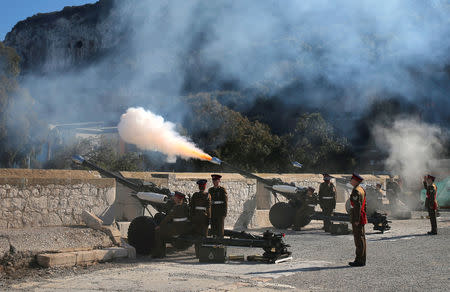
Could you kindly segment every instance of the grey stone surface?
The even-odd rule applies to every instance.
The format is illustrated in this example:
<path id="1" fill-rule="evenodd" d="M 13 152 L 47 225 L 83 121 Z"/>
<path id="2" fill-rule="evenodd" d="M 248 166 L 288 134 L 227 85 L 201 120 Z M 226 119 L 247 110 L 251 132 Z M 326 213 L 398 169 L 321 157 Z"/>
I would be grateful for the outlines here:
<path id="1" fill-rule="evenodd" d="M 7 253 L 10 251 L 10 245 L 8 237 L 6 235 L 2 235 L 1 237 L 0 235 L 0 258 L 1 258 Z"/>
<path id="2" fill-rule="evenodd" d="M 91 182 L 79 183 L 78 179 L 71 184 L 67 179 L 65 184 L 48 184 L 48 179 L 40 181 L 33 178 L 33 182 L 29 182 L 25 184 L 0 184 L 0 194 L 5 195 L 0 206 L 0 228 L 23 228 L 45 226 L 77 225 L 82 224 L 81 213 L 85 210 L 89 211 L 101 217 L 110 207 L 112 202 L 112 198 L 115 197 L 115 189 L 112 185 L 89 183 Z"/>

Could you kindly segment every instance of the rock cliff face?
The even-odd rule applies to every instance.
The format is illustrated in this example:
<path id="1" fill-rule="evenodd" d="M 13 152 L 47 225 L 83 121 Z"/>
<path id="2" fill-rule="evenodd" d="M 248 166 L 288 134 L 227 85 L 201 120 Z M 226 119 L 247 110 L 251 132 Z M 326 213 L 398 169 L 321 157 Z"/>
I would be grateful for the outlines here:
<path id="1" fill-rule="evenodd" d="M 93 4 L 74 7 L 66 7 L 59 12 L 45 13 L 40 13 L 17 23 L 12 30 L 6 35 L 4 43 L 8 46 L 15 48 L 22 60 L 22 72 L 46 73 L 64 70 L 84 64 L 105 54 L 119 42 L 121 33 L 117 30 L 119 26 L 115 25 L 118 18 L 114 10 L 114 0 L 101 0 Z"/>

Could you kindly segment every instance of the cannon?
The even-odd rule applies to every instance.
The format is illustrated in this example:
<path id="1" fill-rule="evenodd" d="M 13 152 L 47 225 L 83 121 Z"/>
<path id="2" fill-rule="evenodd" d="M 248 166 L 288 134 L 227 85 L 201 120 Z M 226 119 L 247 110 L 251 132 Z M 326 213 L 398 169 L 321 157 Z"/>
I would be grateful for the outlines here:
<path id="1" fill-rule="evenodd" d="M 133 219 L 129 225 L 128 234 L 128 240 L 129 244 L 136 248 L 136 253 L 146 255 L 150 254 L 154 245 L 155 238 L 154 237 L 155 229 L 174 205 L 173 194 L 168 188 L 161 188 L 150 182 L 145 182 L 139 179 L 129 179 L 105 169 L 86 159 L 79 155 L 74 155 L 71 160 L 77 165 L 83 166 L 97 171 L 107 177 L 116 179 L 116 181 L 133 190 L 132 196 L 138 200 L 144 208 L 150 216 L 144 214 Z M 291 252 L 286 249 L 290 246 L 284 243 L 284 234 L 267 231 L 261 236 L 243 232 L 238 232 L 231 230 L 225 230 L 225 238 L 199 238 L 190 234 L 180 235 L 172 238 L 171 242 L 174 247 L 178 249 L 185 249 L 196 243 L 202 245 L 217 245 L 261 248 L 265 251 L 260 260 L 269 263 L 275 263 L 290 258 Z M 150 204 L 157 212 L 154 216 L 148 208 Z"/>
<path id="2" fill-rule="evenodd" d="M 312 196 L 307 196 L 307 187 L 298 187 L 291 183 L 284 182 L 280 179 L 264 179 L 254 174 L 238 168 L 216 157 L 214 157 L 212 162 L 229 168 L 248 178 L 255 179 L 264 184 L 267 189 L 274 195 L 276 203 L 269 209 L 269 220 L 274 227 L 278 229 L 285 229 L 292 226 L 294 230 L 299 230 L 311 222 L 311 220 L 322 220 L 327 218 L 333 221 L 340 221 L 349 222 L 350 218 L 348 214 L 335 212 L 332 216 L 327 217 L 320 212 L 315 212 L 315 207 L 319 201 L 316 193 Z M 383 233 L 390 228 L 388 219 L 386 214 L 382 214 L 374 211 L 368 218 L 368 222 L 373 224 L 373 229 Z M 279 201 L 278 194 L 285 198 L 287 202 Z M 301 167 L 300 163 L 297 162 L 292 164 L 296 167 Z"/>

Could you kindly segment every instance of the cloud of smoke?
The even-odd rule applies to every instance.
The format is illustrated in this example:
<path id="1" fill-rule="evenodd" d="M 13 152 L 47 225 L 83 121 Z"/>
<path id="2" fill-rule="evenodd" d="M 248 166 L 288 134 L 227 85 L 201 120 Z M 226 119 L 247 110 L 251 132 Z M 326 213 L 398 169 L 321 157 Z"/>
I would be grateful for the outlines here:
<path id="1" fill-rule="evenodd" d="M 405 182 L 418 183 L 427 172 L 432 171 L 429 167 L 429 163 L 438 158 L 443 150 L 442 140 L 446 134 L 441 128 L 420 121 L 416 119 L 401 118 L 395 121 L 392 125 L 388 126 L 378 124 L 374 126 L 373 132 L 376 144 L 382 149 L 387 150 L 388 156 L 385 162 L 386 168 L 394 174 L 402 177 Z"/>
<path id="2" fill-rule="evenodd" d="M 60 19 L 57 25 L 48 25 L 37 31 L 40 36 L 18 35 L 17 40 L 32 40 L 23 47 L 38 48 L 33 55 L 42 63 L 47 75 L 31 74 L 23 77 L 23 84 L 40 103 L 39 114 L 51 122 L 116 121 L 126 108 L 134 106 L 149 108 L 176 123 L 182 122 L 187 113 L 177 96 L 192 92 L 222 90 L 231 82 L 237 90 L 247 89 L 242 95 L 251 105 L 260 92 L 278 96 L 280 101 L 309 108 L 323 108 L 330 114 L 350 113 L 349 116 L 357 117 L 374 96 L 382 96 L 386 93 L 404 96 L 406 100 L 422 105 L 425 98 L 427 102 L 437 104 L 433 122 L 439 122 L 440 118 L 448 120 L 450 77 L 443 64 L 449 64 L 450 6 L 448 0 L 415 0 L 372 2 L 353 0 L 332 1 L 328 0 L 304 1 L 291 0 L 233 1 L 226 0 L 206 1 L 201 0 L 183 1 L 111 1 L 99 0 L 114 3 L 112 11 L 101 15 L 94 27 L 83 24 L 74 28 L 70 19 Z M 82 41 L 83 46 L 77 47 L 77 43 Z"/>
<path id="3" fill-rule="evenodd" d="M 145 150 L 158 151 L 168 155 L 167 162 L 175 162 L 177 156 L 185 159 L 190 158 L 194 158 L 206 160 L 211 160 L 211 156 L 205 153 L 194 144 L 175 131 L 175 124 L 164 120 L 164 118 L 140 107 L 138 108 L 129 108 L 121 117 L 118 126 L 118 131 L 121 138 L 126 142 L 135 145 L 141 149 Z"/>
<path id="4" fill-rule="evenodd" d="M 170 114 L 173 103 L 164 103 L 161 99 L 191 91 L 221 90 L 227 82 L 237 83 L 238 88 L 263 88 L 267 94 L 281 94 L 282 101 L 319 107 L 326 101 L 337 112 L 358 112 L 360 107 L 364 107 L 369 99 L 381 92 L 405 96 L 409 101 L 431 98 L 433 102 L 447 105 L 436 110 L 438 116 L 449 112 L 441 108 L 448 108 L 449 77 L 442 65 L 449 61 L 450 6 L 448 1 L 440 0 L 427 1 L 415 0 L 384 3 L 368 3 L 355 0 L 331 1 L 327 0 L 307 1 L 288 0 L 284 1 L 162 1 L 115 1 L 113 12 L 99 25 L 99 29 L 108 26 L 107 40 L 101 42 L 102 49 L 112 49 L 111 55 L 101 62 L 95 63 L 80 72 L 49 77 L 28 79 L 29 85 L 51 111 L 49 116 L 65 117 L 58 115 L 66 106 L 83 97 L 91 104 L 85 111 L 87 118 L 92 116 L 91 109 L 103 108 L 106 88 L 118 93 L 113 104 L 150 107 L 164 114 Z M 44 57 L 47 64 L 61 64 L 56 69 L 73 66 L 68 60 L 66 43 L 57 44 L 57 36 L 48 38 L 53 51 Z M 101 38 L 82 29 L 82 34 L 71 39 Z M 85 44 L 78 54 L 91 58 Z M 176 116 L 168 116 L 171 120 L 183 118 L 181 113 Z M 288 94 L 283 88 L 292 86 L 293 90 Z M 84 112 L 77 110 L 74 119 Z M 326 84 L 315 84 L 321 79 Z M 63 33 L 57 30 L 48 33 Z M 69 35 L 78 33 L 70 30 Z"/>

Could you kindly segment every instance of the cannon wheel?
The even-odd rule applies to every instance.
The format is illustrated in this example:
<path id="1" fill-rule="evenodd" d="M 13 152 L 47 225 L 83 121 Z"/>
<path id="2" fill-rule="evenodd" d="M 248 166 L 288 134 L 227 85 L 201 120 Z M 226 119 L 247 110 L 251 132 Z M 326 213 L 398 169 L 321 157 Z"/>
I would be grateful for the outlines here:
<path id="1" fill-rule="evenodd" d="M 303 227 L 307 225 L 311 222 L 310 212 L 308 212 L 308 210 L 304 208 L 303 208 L 301 209 L 300 209 L 296 212 L 293 225 L 294 230 L 299 230 Z"/>
<path id="2" fill-rule="evenodd" d="M 152 248 L 154 244 L 154 234 L 156 225 L 152 217 L 144 216 L 140 216 L 133 219 L 129 226 L 128 231 L 128 240 L 129 244 L 135 248 L 138 254 L 146 255 L 150 254 Z"/>
<path id="3" fill-rule="evenodd" d="M 295 213 L 295 209 L 287 203 L 283 202 L 278 202 L 272 206 L 269 212 L 269 219 L 271 223 L 275 228 L 280 229 L 285 229 L 289 227 L 293 224 Z"/>

